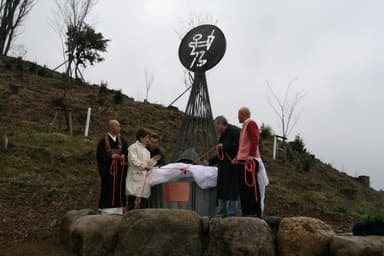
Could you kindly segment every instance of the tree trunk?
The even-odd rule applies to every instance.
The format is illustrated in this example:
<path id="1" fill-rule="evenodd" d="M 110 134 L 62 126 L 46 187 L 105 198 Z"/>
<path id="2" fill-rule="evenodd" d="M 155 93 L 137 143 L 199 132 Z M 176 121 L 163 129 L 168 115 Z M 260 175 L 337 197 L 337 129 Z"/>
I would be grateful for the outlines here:
<path id="1" fill-rule="evenodd" d="M 7 55 L 12 46 L 13 40 L 14 42 L 15 31 L 21 24 L 28 13 L 31 9 L 34 3 L 34 0 L 2 0 L 3 4 L 0 11 L 0 18 L 1 16 L 0 25 L 0 55 Z"/>
<path id="2" fill-rule="evenodd" d="M 6 41 L 6 35 L 7 35 L 6 31 L 7 19 L 5 18 L 7 15 L 7 3 L 3 8 L 2 13 L 2 17 L 0 25 L 0 55 L 4 56 L 4 49 Z"/>
<path id="3" fill-rule="evenodd" d="M 9 0 L 7 0 L 4 8 L 4 12 L 2 18 L 2 29 L 1 34 L 2 32 L 1 45 L 1 52 L 3 56 L 6 56 L 9 50 L 10 46 L 10 41 L 12 41 L 9 36 L 13 36 L 14 31 L 13 22 L 15 11 L 19 2 L 19 0 L 15 1 Z"/>
<path id="4" fill-rule="evenodd" d="M 4 50 L 4 56 L 7 56 L 11 46 L 11 44 L 13 40 L 14 33 L 14 29 L 12 29 L 9 34 L 7 40 L 6 46 Z"/>

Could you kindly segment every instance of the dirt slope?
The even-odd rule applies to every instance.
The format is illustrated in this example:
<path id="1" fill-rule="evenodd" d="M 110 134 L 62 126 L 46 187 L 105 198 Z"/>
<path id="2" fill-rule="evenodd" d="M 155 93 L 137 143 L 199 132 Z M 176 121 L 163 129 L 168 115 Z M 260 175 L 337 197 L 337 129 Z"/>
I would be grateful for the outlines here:
<path id="1" fill-rule="evenodd" d="M 0 60 L 0 137 L 7 133 L 9 140 L 8 150 L 0 149 L 0 249 L 0 254 L 18 255 L 17 249 L 21 243 L 33 251 L 37 244 L 51 252 L 56 246 L 56 237 L 59 220 L 67 210 L 83 208 L 96 208 L 99 189 L 99 181 L 96 170 L 95 147 L 103 133 L 105 121 L 114 118 L 121 120 L 123 133 L 129 143 L 134 143 L 134 131 L 139 127 L 146 127 L 161 134 L 163 147 L 169 156 L 181 122 L 182 112 L 172 108 L 138 102 L 124 95 L 122 104 L 113 104 L 119 100 L 120 93 L 93 85 L 75 85 L 71 87 L 69 101 L 63 103 L 62 98 L 65 82 L 60 75 L 32 63 L 6 58 Z M 313 165 L 307 172 L 303 171 L 293 162 L 272 161 L 272 139 L 265 139 L 262 145 L 264 159 L 270 178 L 271 183 L 267 190 L 266 214 L 284 216 L 303 215 L 321 218 L 339 230 L 350 230 L 352 223 L 368 215 L 372 216 L 383 215 L 384 201 L 381 194 L 365 186 L 352 177 L 338 171 L 318 160 Z M 64 114 L 59 112 L 55 125 L 50 125 L 57 107 L 65 104 L 72 108 L 73 122 L 73 136 L 69 136 L 65 128 Z M 88 106 L 92 107 L 92 115 L 90 136 L 87 140 L 83 136 L 86 115 Z"/>

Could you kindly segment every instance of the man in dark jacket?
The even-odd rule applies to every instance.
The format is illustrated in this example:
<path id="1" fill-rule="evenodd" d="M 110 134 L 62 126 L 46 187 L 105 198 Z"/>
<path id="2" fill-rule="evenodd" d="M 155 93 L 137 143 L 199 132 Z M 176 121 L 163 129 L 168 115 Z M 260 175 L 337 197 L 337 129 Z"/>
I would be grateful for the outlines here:
<path id="1" fill-rule="evenodd" d="M 150 154 L 151 158 L 157 155 L 161 156 L 160 157 L 160 160 L 158 160 L 156 166 L 160 167 L 166 165 L 165 156 L 163 152 L 160 148 L 159 146 L 160 142 L 160 136 L 156 134 L 151 134 L 151 135 L 147 148 L 150 152 Z"/>
<path id="2" fill-rule="evenodd" d="M 232 164 L 231 160 L 236 156 L 238 149 L 240 132 L 240 128 L 234 126 L 229 124 L 224 116 L 220 116 L 215 119 L 215 127 L 217 132 L 220 136 L 218 144 L 218 154 L 209 160 L 209 164 L 212 165 L 218 164 L 217 189 L 217 211 L 216 216 L 218 217 L 237 216 L 237 202 L 239 191 L 239 186 L 238 182 L 239 176 L 236 166 Z"/>
<path id="3" fill-rule="evenodd" d="M 101 179 L 101 186 L 99 204 L 99 209 L 102 213 L 113 214 L 122 214 L 126 203 L 125 190 L 125 182 L 127 174 L 127 162 L 128 146 L 124 139 L 120 138 L 120 123 L 116 120 L 110 120 L 108 123 L 108 128 L 106 133 L 97 146 L 97 151 L 96 155 L 98 166 L 99 175 Z"/>

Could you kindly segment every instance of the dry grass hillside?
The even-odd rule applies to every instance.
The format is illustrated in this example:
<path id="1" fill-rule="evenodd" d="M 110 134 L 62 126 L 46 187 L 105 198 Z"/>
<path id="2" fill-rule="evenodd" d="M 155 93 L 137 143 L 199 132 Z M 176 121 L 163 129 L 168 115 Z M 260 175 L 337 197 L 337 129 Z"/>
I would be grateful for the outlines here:
<path id="1" fill-rule="evenodd" d="M 136 101 L 115 91 L 95 85 L 81 84 L 72 85 L 68 102 L 62 102 L 63 91 L 66 83 L 62 76 L 36 64 L 5 57 L 0 62 L 0 133 L 1 139 L 6 134 L 10 140 L 6 151 L 2 142 L 0 152 L 0 219 L 1 223 L 0 236 L 0 253 L 7 252 L 7 248 L 18 248 L 19 244 L 27 245 L 35 240 L 49 249 L 53 245 L 48 241 L 55 241 L 59 219 L 67 210 L 82 208 L 96 208 L 99 188 L 99 180 L 96 169 L 95 154 L 95 147 L 104 130 L 104 125 L 108 119 L 115 118 L 122 122 L 122 133 L 130 144 L 134 141 L 134 132 L 139 127 L 145 127 L 162 134 L 162 146 L 169 155 L 174 144 L 183 113 L 176 109 Z M 367 216 L 384 216 L 384 200 L 381 194 L 365 186 L 352 177 L 338 171 L 316 159 L 306 172 L 300 166 L 295 159 L 286 162 L 272 161 L 272 139 L 267 137 L 262 143 L 263 156 L 269 173 L 271 184 L 267 189 L 266 214 L 282 216 L 304 215 L 321 218 L 338 230 L 350 230 L 352 223 Z M 51 126 L 56 107 L 64 105 L 71 106 L 73 117 L 73 136 L 69 136 L 65 128 L 64 114 L 59 112 L 55 124 Z M 86 116 L 88 106 L 92 107 L 92 118 L 89 138 L 85 139 L 83 135 Z"/>

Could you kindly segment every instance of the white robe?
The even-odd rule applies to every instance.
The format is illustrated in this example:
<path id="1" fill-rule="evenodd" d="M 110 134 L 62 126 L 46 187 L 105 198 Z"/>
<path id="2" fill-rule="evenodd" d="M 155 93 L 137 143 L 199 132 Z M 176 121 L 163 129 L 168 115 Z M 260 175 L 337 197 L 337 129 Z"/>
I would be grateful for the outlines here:
<path id="1" fill-rule="evenodd" d="M 128 148 L 128 164 L 129 162 L 128 172 L 126 180 L 126 195 L 128 196 L 130 195 L 138 197 L 149 198 L 151 190 L 150 189 L 149 177 L 147 178 L 148 173 L 145 168 L 149 166 L 154 166 L 157 162 L 150 158 L 150 152 L 146 149 L 145 145 L 138 141 Z"/>

